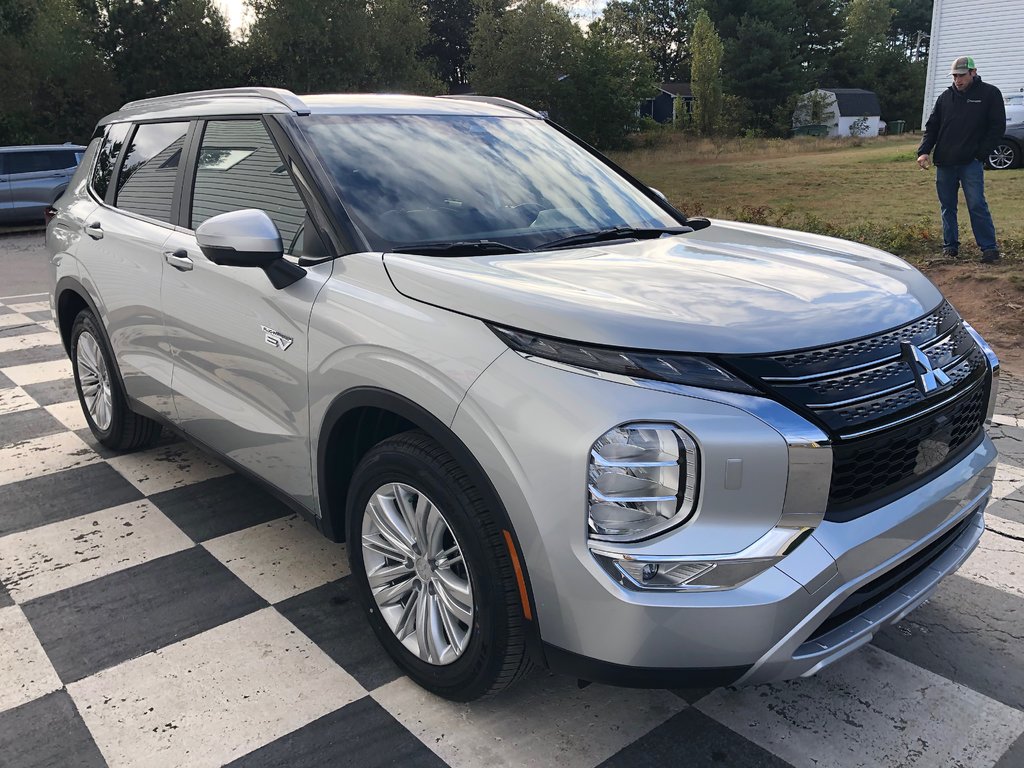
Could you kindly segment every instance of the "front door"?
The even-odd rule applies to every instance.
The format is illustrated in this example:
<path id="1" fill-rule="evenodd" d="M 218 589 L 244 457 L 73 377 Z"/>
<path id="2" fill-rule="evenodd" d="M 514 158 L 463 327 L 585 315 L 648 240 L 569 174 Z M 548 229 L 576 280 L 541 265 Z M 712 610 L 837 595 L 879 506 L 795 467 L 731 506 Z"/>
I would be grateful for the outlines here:
<path id="1" fill-rule="evenodd" d="M 172 386 L 179 423 L 186 432 L 313 508 L 307 383 L 308 323 L 313 302 L 331 272 L 332 261 L 308 268 L 306 276 L 287 288 L 276 290 L 261 269 L 218 266 L 204 257 L 193 230 L 213 215 L 248 208 L 261 208 L 276 222 L 289 260 L 297 261 L 306 238 L 306 209 L 275 146 L 260 119 L 210 121 L 205 128 L 198 153 L 188 231 L 175 231 L 163 247 L 167 254 L 162 289 L 162 304 L 174 361 Z"/>

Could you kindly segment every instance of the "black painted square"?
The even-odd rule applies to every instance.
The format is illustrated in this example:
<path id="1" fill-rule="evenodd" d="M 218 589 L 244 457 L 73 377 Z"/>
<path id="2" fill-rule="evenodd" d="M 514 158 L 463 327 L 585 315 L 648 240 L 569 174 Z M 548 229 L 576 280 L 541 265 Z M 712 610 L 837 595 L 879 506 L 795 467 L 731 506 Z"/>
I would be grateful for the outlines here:
<path id="1" fill-rule="evenodd" d="M 229 475 L 174 489 L 154 495 L 149 499 L 168 517 L 196 542 L 201 542 L 294 514 L 288 507 L 254 483 L 238 475 Z"/>
<path id="2" fill-rule="evenodd" d="M 445 767 L 444 762 L 373 700 L 367 696 L 327 715 L 229 764 L 230 768 L 319 768 L 324 765 L 333 768 L 372 768 L 376 766 L 416 767 Z"/>
<path id="3" fill-rule="evenodd" d="M 897 656 L 1017 709 L 1024 709 L 1024 642 L 1024 598 L 953 574 L 944 580 L 932 597 L 897 624 L 880 631 L 872 641 L 875 645 Z"/>
<path id="4" fill-rule="evenodd" d="M 78 397 L 72 377 L 48 382 L 26 385 L 22 388 L 28 394 L 41 406 L 51 405 L 64 402 L 77 401 Z"/>
<path id="5" fill-rule="evenodd" d="M 4 352 L 0 352 L 0 368 L 40 363 L 66 359 L 67 354 L 62 345 L 57 345 L 38 346 Z"/>
<path id="6" fill-rule="evenodd" d="M 19 442 L 58 433 L 67 429 L 47 411 L 41 408 L 37 408 L 0 415 L 0 445 L 8 445 Z"/>
<path id="7" fill-rule="evenodd" d="M 60 766 L 74 766 L 78 768 L 105 768 L 106 763 L 68 693 L 62 689 L 0 714 L 0 764 L 5 768 L 54 768 Z"/>
<path id="8" fill-rule="evenodd" d="M 22 609 L 61 679 L 66 683 L 88 676 L 119 663 L 166 646 L 246 615 L 268 604 L 204 549 L 195 547 L 25 603 Z"/>
<path id="9" fill-rule="evenodd" d="M 602 763 L 600 768 L 661 768 L 665 766 L 685 766 L 689 768 L 721 768 L 725 766 L 742 766 L 746 768 L 792 768 L 790 764 L 774 755 L 694 708 L 688 707 Z"/>
<path id="10" fill-rule="evenodd" d="M 141 499 L 143 494 L 106 463 L 97 463 L 22 481 L 3 486 L 0 496 L 0 536 L 68 519 Z"/>
<path id="11" fill-rule="evenodd" d="M 371 691 L 402 676 L 401 672 L 383 649 L 366 620 L 365 614 L 354 593 L 351 577 L 346 577 L 289 599 L 275 606 L 281 613 L 360 683 L 366 689 Z"/>

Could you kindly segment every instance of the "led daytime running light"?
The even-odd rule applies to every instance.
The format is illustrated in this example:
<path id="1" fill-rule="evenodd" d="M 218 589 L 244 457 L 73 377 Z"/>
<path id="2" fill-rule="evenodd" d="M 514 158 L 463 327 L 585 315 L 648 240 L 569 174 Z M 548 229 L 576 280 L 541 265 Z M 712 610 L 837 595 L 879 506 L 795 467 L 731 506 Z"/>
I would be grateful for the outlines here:
<path id="1" fill-rule="evenodd" d="M 680 354 L 600 347 L 559 340 L 489 324 L 490 329 L 512 349 L 523 354 L 552 360 L 581 368 L 618 374 L 640 379 L 653 380 L 698 387 L 752 394 L 758 394 L 757 390 L 703 357 Z"/>

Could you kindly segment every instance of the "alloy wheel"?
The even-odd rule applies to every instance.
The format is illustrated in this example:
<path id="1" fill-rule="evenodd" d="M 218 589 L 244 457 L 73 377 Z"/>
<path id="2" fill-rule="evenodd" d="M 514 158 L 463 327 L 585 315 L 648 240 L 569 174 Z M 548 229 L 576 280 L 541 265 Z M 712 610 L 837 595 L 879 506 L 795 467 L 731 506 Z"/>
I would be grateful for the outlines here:
<path id="1" fill-rule="evenodd" d="M 440 510 L 422 493 L 413 487 L 402 483 L 390 483 L 379 488 L 370 496 L 363 514 L 361 543 L 363 565 L 373 597 L 384 621 L 404 647 L 422 661 L 435 665 L 447 665 L 461 657 L 470 641 L 474 616 L 473 588 L 460 545 Z"/>
<path id="2" fill-rule="evenodd" d="M 1016 159 L 1015 149 L 1007 143 L 1000 143 L 992 152 L 989 157 L 989 163 L 992 168 L 996 170 L 1004 170 L 1013 167 Z"/>
<path id="3" fill-rule="evenodd" d="M 113 411 L 110 375 L 103 354 L 95 337 L 89 331 L 84 331 L 79 335 L 77 343 L 76 362 L 83 401 L 93 422 L 102 432 L 108 430 L 111 426 Z"/>

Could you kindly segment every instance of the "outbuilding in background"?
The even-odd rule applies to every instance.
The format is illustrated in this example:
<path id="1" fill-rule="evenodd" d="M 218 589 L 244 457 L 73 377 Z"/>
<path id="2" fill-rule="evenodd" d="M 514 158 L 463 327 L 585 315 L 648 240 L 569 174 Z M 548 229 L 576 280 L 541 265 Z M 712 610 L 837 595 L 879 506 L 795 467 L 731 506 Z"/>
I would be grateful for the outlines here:
<path id="1" fill-rule="evenodd" d="M 836 137 L 841 136 L 877 136 L 881 132 L 880 105 L 877 95 L 873 91 L 851 88 L 820 88 L 801 95 L 793 116 L 794 133 L 811 133 Z M 817 131 L 802 130 L 809 126 L 824 126 Z"/>

